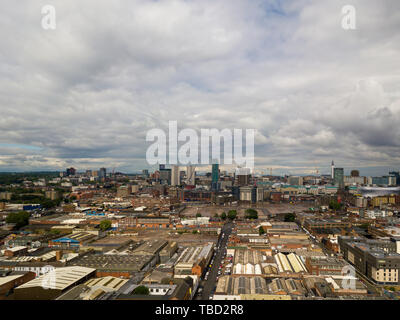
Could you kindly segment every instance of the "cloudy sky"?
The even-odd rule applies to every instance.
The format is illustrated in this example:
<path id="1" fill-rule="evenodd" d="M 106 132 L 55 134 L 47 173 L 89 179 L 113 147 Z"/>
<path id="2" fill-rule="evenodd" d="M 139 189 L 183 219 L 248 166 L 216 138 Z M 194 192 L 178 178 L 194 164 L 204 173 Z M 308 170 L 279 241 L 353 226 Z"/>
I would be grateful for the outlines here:
<path id="1" fill-rule="evenodd" d="M 2 0 L 0 22 L 0 171 L 60 170 L 72 165 L 80 170 L 105 167 L 131 173 L 146 167 L 145 153 L 150 144 L 145 141 L 147 131 L 153 128 L 166 128 L 169 120 L 177 120 L 179 128 L 230 128 L 256 128 L 255 163 L 257 169 L 274 168 L 274 173 L 309 173 L 318 170 L 328 174 L 331 160 L 347 170 L 358 167 L 362 174 L 387 174 L 388 169 L 400 169 L 400 0 L 288 0 L 197 0 L 45 0 Z M 41 27 L 42 7 L 48 3 L 56 8 L 57 30 L 46 30 Z M 341 25 L 342 7 L 351 3 L 356 9 L 356 30 L 344 30 Z"/>

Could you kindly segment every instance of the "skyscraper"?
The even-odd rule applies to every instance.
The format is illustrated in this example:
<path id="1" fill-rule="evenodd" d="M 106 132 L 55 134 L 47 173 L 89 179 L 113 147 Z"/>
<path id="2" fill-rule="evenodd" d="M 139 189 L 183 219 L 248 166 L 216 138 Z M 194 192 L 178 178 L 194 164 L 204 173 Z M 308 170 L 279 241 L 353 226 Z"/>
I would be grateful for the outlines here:
<path id="1" fill-rule="evenodd" d="M 106 168 L 100 168 L 99 173 L 99 178 L 105 178 L 106 176 Z"/>
<path id="2" fill-rule="evenodd" d="M 291 176 L 289 177 L 288 178 L 288 184 L 291 185 L 303 185 L 303 177 L 297 176 Z"/>
<path id="3" fill-rule="evenodd" d="M 334 179 L 334 171 L 335 167 L 334 162 L 332 159 L 331 168 L 331 178 Z"/>
<path id="4" fill-rule="evenodd" d="M 179 166 L 175 165 L 172 166 L 171 177 L 171 185 L 174 186 L 180 185 L 180 181 Z"/>
<path id="5" fill-rule="evenodd" d="M 237 168 L 235 172 L 237 183 L 240 186 L 245 186 L 249 184 L 250 182 L 251 175 L 250 173 L 250 169 L 248 168 Z"/>
<path id="6" fill-rule="evenodd" d="M 186 184 L 192 186 L 196 185 L 195 184 L 195 167 L 191 165 L 188 165 L 186 171 Z"/>
<path id="7" fill-rule="evenodd" d="M 211 190 L 214 191 L 218 191 L 219 189 L 218 180 L 219 182 L 219 164 L 215 163 L 216 164 L 212 164 L 212 175 Z"/>
<path id="8" fill-rule="evenodd" d="M 170 185 L 171 183 L 171 169 L 165 169 L 165 166 L 164 169 L 160 169 L 160 181 L 162 184 L 166 184 Z"/>
<path id="9" fill-rule="evenodd" d="M 400 186 L 400 172 L 393 171 L 389 172 L 390 177 L 391 176 L 394 176 L 396 179 L 396 186 Z"/>
<path id="10" fill-rule="evenodd" d="M 344 188 L 344 169 L 342 168 L 334 168 L 334 184 L 340 188 Z"/>

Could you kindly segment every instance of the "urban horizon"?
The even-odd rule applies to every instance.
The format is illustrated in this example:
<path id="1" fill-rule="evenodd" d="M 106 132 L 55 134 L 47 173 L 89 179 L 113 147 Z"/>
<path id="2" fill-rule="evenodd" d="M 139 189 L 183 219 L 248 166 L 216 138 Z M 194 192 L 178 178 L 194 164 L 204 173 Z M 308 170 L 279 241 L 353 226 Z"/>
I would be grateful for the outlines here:
<path id="1" fill-rule="evenodd" d="M 327 167 L 296 168 L 286 169 L 277 167 L 254 168 L 254 174 L 259 175 L 264 175 L 266 176 L 271 175 L 271 168 L 272 168 L 272 176 L 285 176 L 292 175 L 307 176 L 330 175 L 331 166 L 325 166 Z M 396 168 L 382 167 L 370 167 L 372 168 L 355 167 L 337 166 L 344 168 L 344 172 L 349 175 L 352 170 L 358 170 L 361 176 L 385 176 L 389 174 L 389 172 L 395 172 L 400 170 Z M 124 170 L 118 167 L 105 167 L 109 173 L 113 168 L 115 172 L 120 172 L 124 174 L 133 175 L 141 174 L 143 170 L 149 170 L 150 173 L 158 170 L 158 165 L 154 165 L 141 168 L 141 169 L 129 171 L 130 170 Z M 42 172 L 57 173 L 64 171 L 67 168 L 51 168 L 53 169 L 33 170 L 30 171 L 18 170 L 0 171 L 0 174 L 17 173 L 38 173 Z M 205 174 L 211 171 L 211 165 L 196 165 L 195 167 L 196 173 Z M 81 168 L 76 166 L 78 172 L 83 173 L 87 170 L 97 170 L 101 167 L 95 167 L 94 166 Z M 227 167 L 220 165 L 221 170 L 230 173 L 235 172 L 236 168 L 231 166 Z M 177 165 L 185 171 L 187 165 Z M 73 165 L 65 166 L 68 167 L 74 167 Z M 173 165 L 168 165 L 166 166 L 170 167 Z M 315 173 L 317 169 L 319 172 Z"/>

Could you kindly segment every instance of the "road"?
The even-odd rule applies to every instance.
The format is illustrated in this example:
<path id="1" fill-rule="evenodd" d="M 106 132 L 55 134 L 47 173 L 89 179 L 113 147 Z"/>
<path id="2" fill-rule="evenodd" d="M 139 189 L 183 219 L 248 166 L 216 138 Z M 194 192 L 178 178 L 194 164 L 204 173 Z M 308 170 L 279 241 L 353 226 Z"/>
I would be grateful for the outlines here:
<path id="1" fill-rule="evenodd" d="M 221 234 L 223 233 L 225 236 L 221 237 L 217 244 L 216 253 L 214 257 L 214 261 L 208 275 L 207 281 L 203 281 L 203 292 L 200 300 L 209 300 L 210 295 L 212 295 L 217 282 L 218 269 L 222 262 L 222 257 L 225 250 L 226 250 L 228 239 L 234 225 L 232 222 L 228 222 L 222 227 Z"/>
<path id="2" fill-rule="evenodd" d="M 382 296 L 382 292 L 379 289 L 373 282 L 360 272 L 359 271 L 355 269 L 356 273 L 356 274 L 361 281 L 365 284 L 369 292 L 377 295 Z"/>

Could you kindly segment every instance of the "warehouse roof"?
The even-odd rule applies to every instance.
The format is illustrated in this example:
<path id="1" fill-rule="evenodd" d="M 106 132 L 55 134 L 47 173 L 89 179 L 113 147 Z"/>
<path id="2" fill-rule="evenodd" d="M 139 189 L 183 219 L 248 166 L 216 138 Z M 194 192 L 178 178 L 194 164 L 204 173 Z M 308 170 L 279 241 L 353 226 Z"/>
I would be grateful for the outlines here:
<path id="1" fill-rule="evenodd" d="M 207 245 L 203 246 L 199 246 L 187 247 L 178 258 L 177 264 L 185 264 L 192 265 L 199 262 L 200 261 L 208 256 L 213 247 L 213 243 L 208 243 Z"/>
<path id="2" fill-rule="evenodd" d="M 85 285 L 91 288 L 94 287 L 98 287 L 106 290 L 115 291 L 121 288 L 124 284 L 128 282 L 128 280 L 124 279 L 122 279 L 110 276 L 107 276 L 107 277 L 91 279 L 86 282 Z"/>
<path id="3" fill-rule="evenodd" d="M 287 256 L 281 253 L 279 253 L 274 256 L 279 272 L 295 272 L 293 273 L 307 272 L 307 270 L 303 262 L 299 256 L 294 253 L 291 253 Z"/>
<path id="4" fill-rule="evenodd" d="M 69 267 L 57 268 L 41 276 L 22 285 L 16 288 L 19 289 L 37 287 L 46 287 L 50 289 L 63 290 L 74 284 L 80 280 L 86 277 L 92 273 L 96 271 L 96 269 L 76 266 Z"/>
<path id="5" fill-rule="evenodd" d="M 160 250 L 168 244 L 168 242 L 164 240 L 151 240 L 153 241 L 148 241 L 142 244 L 131 253 L 135 255 L 149 254 L 153 255 L 160 251 Z"/>
<path id="6" fill-rule="evenodd" d="M 19 278 L 23 276 L 23 274 L 19 274 L 17 275 L 13 275 L 2 277 L 0 277 L 0 287 L 5 284 L 9 282 Z"/>
<path id="7" fill-rule="evenodd" d="M 21 250 L 27 249 L 27 247 L 25 246 L 15 246 L 17 247 L 8 248 L 5 250 L 13 252 L 17 252 Z"/>
<path id="8" fill-rule="evenodd" d="M 116 271 L 125 271 L 134 272 L 142 270 L 153 258 L 155 256 L 149 255 L 102 255 L 89 253 L 76 259 L 71 261 L 71 265 L 80 266 L 85 266 L 95 268 L 99 270 Z"/>
<path id="9" fill-rule="evenodd" d="M 241 294 L 264 294 L 268 293 L 266 281 L 261 277 L 257 276 L 251 277 L 242 277 L 223 276 L 219 279 L 216 290 L 216 294 L 238 295 Z"/>
<path id="10" fill-rule="evenodd" d="M 240 264 L 244 265 L 249 263 L 252 264 L 258 264 L 264 261 L 264 258 L 261 252 L 257 250 L 237 249 L 236 248 L 234 255 L 234 264 Z"/>

